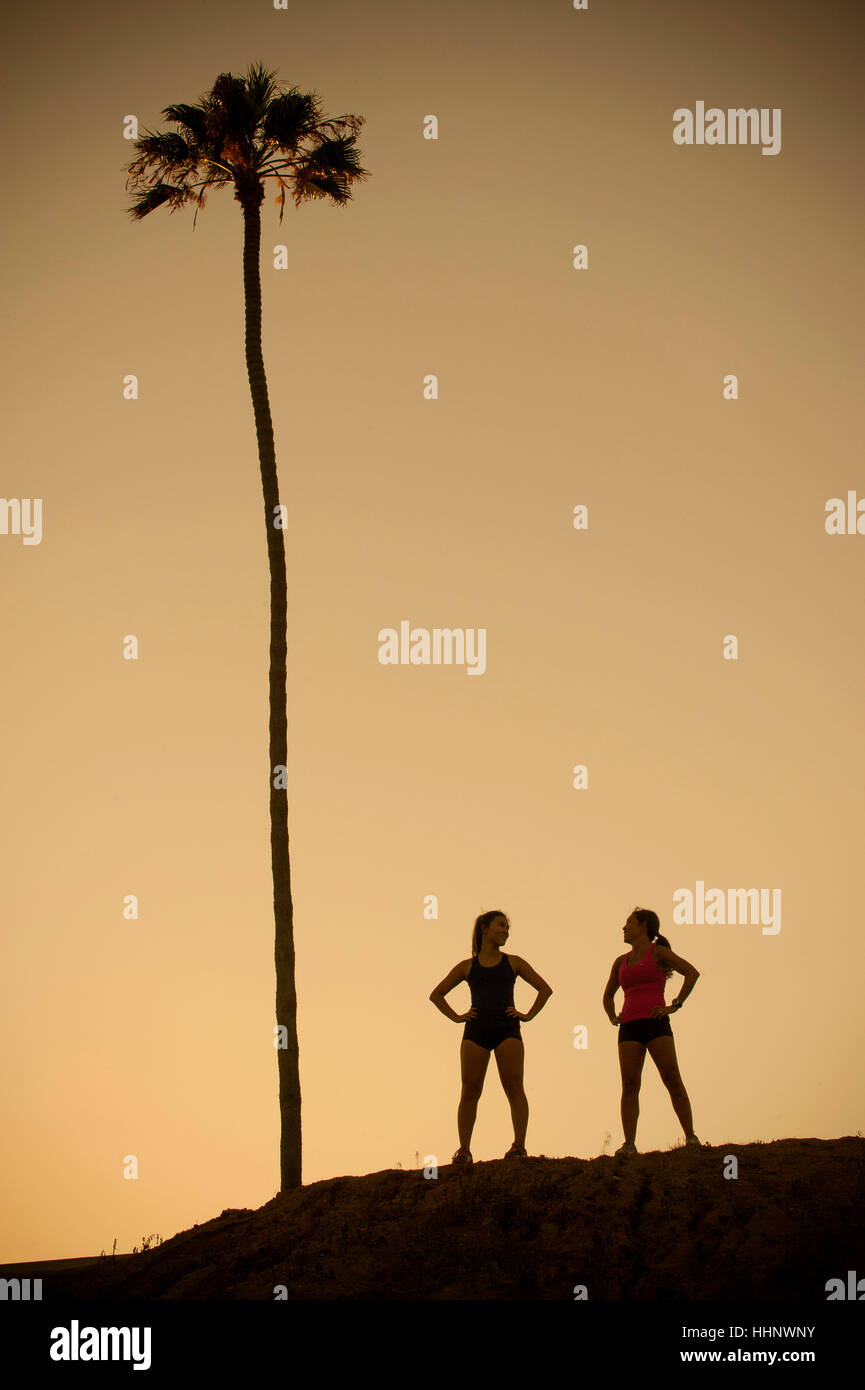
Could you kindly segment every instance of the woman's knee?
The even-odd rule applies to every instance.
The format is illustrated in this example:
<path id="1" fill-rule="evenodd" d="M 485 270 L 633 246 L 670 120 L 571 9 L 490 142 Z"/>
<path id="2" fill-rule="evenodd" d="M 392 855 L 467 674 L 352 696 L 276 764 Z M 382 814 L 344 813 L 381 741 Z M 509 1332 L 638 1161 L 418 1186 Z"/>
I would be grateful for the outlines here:
<path id="1" fill-rule="evenodd" d="M 526 1100 L 523 1081 L 519 1079 L 511 1081 L 503 1082 L 503 1088 L 507 1097 L 510 1102 L 522 1100 Z"/>
<path id="2" fill-rule="evenodd" d="M 483 1082 L 462 1082 L 461 1100 L 478 1100 L 482 1094 Z"/>

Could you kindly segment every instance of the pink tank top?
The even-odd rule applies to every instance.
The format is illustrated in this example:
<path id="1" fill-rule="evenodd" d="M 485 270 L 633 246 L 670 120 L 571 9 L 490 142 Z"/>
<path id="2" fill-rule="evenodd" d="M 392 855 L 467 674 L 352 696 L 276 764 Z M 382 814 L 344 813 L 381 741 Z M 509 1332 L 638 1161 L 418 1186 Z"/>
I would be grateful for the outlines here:
<path id="1" fill-rule="evenodd" d="M 654 962 L 651 947 L 637 964 L 629 965 L 624 962 L 619 967 L 619 984 L 625 994 L 625 1000 L 620 1021 L 625 1022 L 649 1017 L 651 1009 L 656 1006 L 665 1006 L 664 989 L 666 982 L 666 972 Z"/>

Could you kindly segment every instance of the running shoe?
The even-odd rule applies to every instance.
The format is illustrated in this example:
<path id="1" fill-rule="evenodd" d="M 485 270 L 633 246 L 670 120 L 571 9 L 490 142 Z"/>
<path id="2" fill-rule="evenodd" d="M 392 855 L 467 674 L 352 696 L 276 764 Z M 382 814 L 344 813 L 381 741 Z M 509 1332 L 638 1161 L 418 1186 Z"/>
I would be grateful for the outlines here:
<path id="1" fill-rule="evenodd" d="M 625 1141 L 616 1152 L 616 1155 L 636 1155 L 638 1152 L 633 1141 Z"/>
<path id="2" fill-rule="evenodd" d="M 465 1164 L 469 1165 L 473 1163 L 473 1158 L 469 1149 L 461 1147 L 453 1154 L 452 1163 L 457 1164 Z"/>
<path id="3" fill-rule="evenodd" d="M 686 1139 L 686 1146 L 694 1146 L 703 1147 L 702 1143 L 694 1133 Z"/>
<path id="4" fill-rule="evenodd" d="M 507 1158 L 518 1158 L 527 1156 L 527 1152 L 524 1146 L 518 1146 L 515 1141 L 504 1157 Z"/>

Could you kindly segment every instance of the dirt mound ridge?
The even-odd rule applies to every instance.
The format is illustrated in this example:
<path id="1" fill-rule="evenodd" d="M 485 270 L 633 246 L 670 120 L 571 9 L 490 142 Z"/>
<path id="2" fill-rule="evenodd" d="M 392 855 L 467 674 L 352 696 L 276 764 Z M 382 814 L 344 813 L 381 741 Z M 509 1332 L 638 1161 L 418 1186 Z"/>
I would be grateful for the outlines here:
<path id="1" fill-rule="evenodd" d="M 417 1171 L 393 1170 L 317 1182 L 273 1199 L 258 1210 L 230 1210 L 142 1254 L 81 1265 L 17 1265 L 8 1273 L 43 1277 L 44 1300 L 274 1300 L 276 1286 L 285 1285 L 288 1299 L 372 1300 L 573 1299 L 576 1285 L 585 1285 L 590 1300 L 826 1299 L 825 1282 L 863 1264 L 865 1138 L 803 1139 L 649 1153 L 632 1158 L 536 1158 L 480 1162 L 467 1169 L 445 1165 L 434 1180 Z M 728 1177 L 733 1156 L 739 1176 Z"/>

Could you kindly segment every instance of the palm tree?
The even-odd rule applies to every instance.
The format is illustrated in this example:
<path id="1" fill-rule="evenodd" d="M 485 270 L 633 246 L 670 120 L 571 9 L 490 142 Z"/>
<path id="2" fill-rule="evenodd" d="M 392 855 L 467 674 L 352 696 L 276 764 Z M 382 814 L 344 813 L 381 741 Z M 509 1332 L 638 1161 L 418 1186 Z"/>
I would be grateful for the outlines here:
<path id="1" fill-rule="evenodd" d="M 274 890 L 276 993 L 276 1019 L 285 1028 L 286 1044 L 277 1051 L 281 1126 L 280 1153 L 280 1191 L 301 1185 L 301 1108 L 287 802 L 286 633 L 287 593 L 285 555 L 272 424 L 261 343 L 260 235 L 264 180 L 274 177 L 279 185 L 280 223 L 284 213 L 286 192 L 292 193 L 296 208 L 304 200 L 327 197 L 340 206 L 350 201 L 352 183 L 368 175 L 358 162 L 355 139 L 364 119 L 349 115 L 329 120 L 322 115 L 316 94 L 279 88 L 273 73 L 253 63 L 244 78 L 222 73 L 199 103 L 168 106 L 162 113 L 178 130 L 145 134 L 133 144 L 137 154 L 128 167 L 127 189 L 135 196 L 128 213 L 137 221 L 165 204 L 172 212 L 190 202 L 203 208 L 209 189 L 231 183 L 244 220 L 243 267 L 246 361 L 254 414 L 263 492 L 270 576 L 270 708 L 269 729 L 271 853 Z"/>

